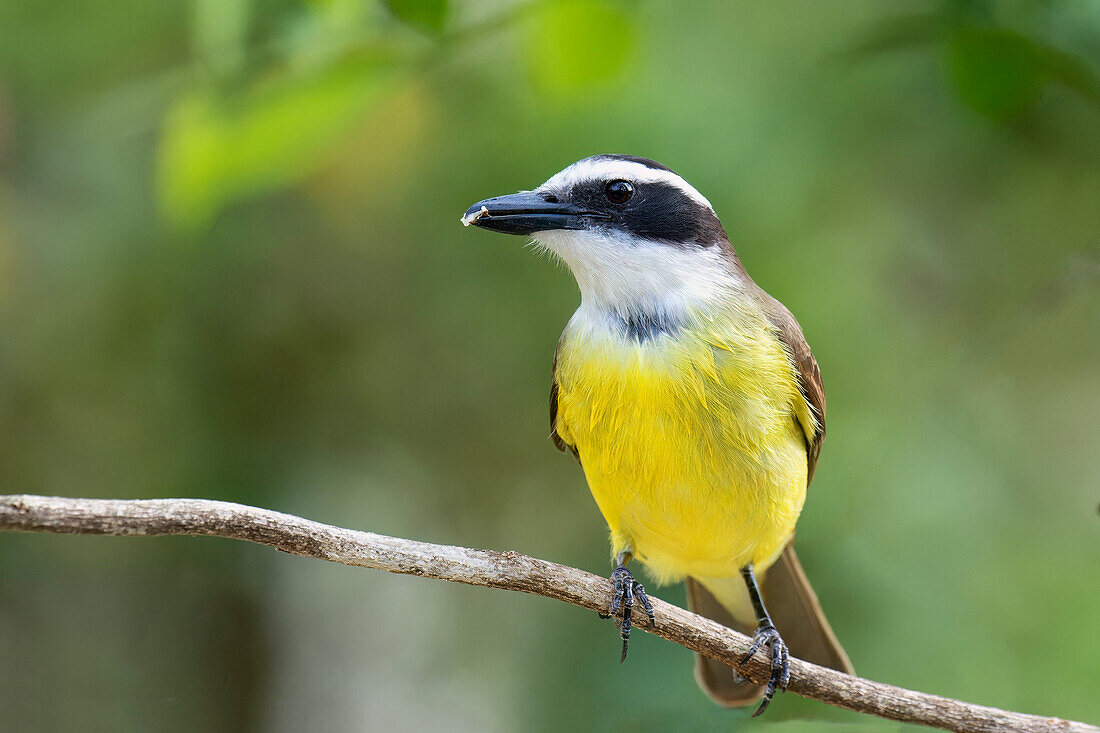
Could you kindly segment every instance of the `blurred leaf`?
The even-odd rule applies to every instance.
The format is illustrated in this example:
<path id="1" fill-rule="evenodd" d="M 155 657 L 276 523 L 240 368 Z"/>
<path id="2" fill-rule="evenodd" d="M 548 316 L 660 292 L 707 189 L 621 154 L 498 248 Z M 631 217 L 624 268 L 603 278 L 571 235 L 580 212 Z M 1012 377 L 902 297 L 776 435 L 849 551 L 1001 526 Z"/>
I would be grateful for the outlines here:
<path id="1" fill-rule="evenodd" d="M 1036 50 L 1049 77 L 1089 101 L 1100 104 L 1100 80 L 1095 72 L 1080 59 L 1068 53 L 1046 46 L 1037 46 Z"/>
<path id="2" fill-rule="evenodd" d="M 1046 77 L 1035 43 L 1011 30 L 970 27 L 960 27 L 950 34 L 946 50 L 949 73 L 962 99 L 973 109 L 981 114 L 1000 119 L 1014 117 L 1028 108 L 1038 97 Z"/>
<path id="3" fill-rule="evenodd" d="M 230 201 L 292 182 L 317 167 L 326 151 L 379 93 L 383 78 L 375 64 L 333 66 L 306 78 L 282 79 L 249 91 L 239 100 L 224 101 L 207 88 L 183 94 L 173 105 L 166 118 L 158 153 L 158 185 L 163 214 L 179 224 L 192 225 L 204 222 Z"/>
<path id="4" fill-rule="evenodd" d="M 944 21 L 940 13 L 922 13 L 888 18 L 878 23 L 851 44 L 843 54 L 854 57 L 867 56 L 912 49 L 929 45 L 942 39 L 944 31 Z"/>
<path id="5" fill-rule="evenodd" d="M 236 73 L 243 67 L 245 59 L 245 44 L 250 12 L 250 0 L 196 0 L 194 7 L 194 40 L 197 54 L 214 73 L 224 75 Z"/>
<path id="6" fill-rule="evenodd" d="M 439 33 L 442 29 L 446 19 L 448 8 L 448 0 L 383 0 L 383 4 L 398 18 L 409 25 L 434 33 Z"/>
<path id="7" fill-rule="evenodd" d="M 351 49 L 362 46 L 366 41 L 376 45 L 380 40 L 375 32 L 375 16 L 362 0 L 310 0 L 306 12 L 294 14 L 283 27 L 283 39 L 290 64 L 297 68 L 321 67 L 334 62 L 341 58 Z"/>
<path id="8" fill-rule="evenodd" d="M 1100 79 L 1084 60 L 1019 32 L 993 26 L 993 6 L 985 2 L 948 3 L 936 11 L 891 17 L 879 22 L 845 49 L 841 55 L 856 60 L 868 56 L 942 44 L 949 76 L 962 100 L 977 112 L 998 119 L 1008 119 L 1020 114 L 1035 102 L 1046 83 L 1056 81 L 1091 102 L 1100 103 Z"/>
<path id="9" fill-rule="evenodd" d="M 546 4 L 533 16 L 529 39 L 525 47 L 528 68 L 536 85 L 543 90 L 555 93 L 567 93 L 598 85 L 619 77 L 634 54 L 637 32 L 634 20 L 617 2 L 581 2 L 577 0 L 564 0 Z"/>

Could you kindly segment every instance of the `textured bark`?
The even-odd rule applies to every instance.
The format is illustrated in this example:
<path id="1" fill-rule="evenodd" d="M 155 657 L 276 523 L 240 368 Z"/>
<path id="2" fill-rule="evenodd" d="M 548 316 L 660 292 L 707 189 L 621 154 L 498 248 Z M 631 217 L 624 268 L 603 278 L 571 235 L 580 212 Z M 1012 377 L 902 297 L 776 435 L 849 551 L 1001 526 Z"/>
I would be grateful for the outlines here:
<path id="1" fill-rule="evenodd" d="M 0 530 L 34 532 L 131 536 L 178 535 L 216 536 L 263 544 L 288 553 L 345 564 L 474 585 L 526 592 L 553 598 L 594 611 L 606 611 L 610 596 L 609 580 L 584 571 L 511 552 L 497 552 L 431 544 L 321 524 L 292 515 L 220 501 L 192 499 L 135 500 L 105 500 L 0 495 Z M 792 658 L 790 692 L 861 713 L 960 732 L 1026 731 L 1100 732 L 1100 728 L 1083 723 L 1005 711 L 887 685 L 847 675 Z M 652 597 L 657 627 L 637 626 L 687 648 L 731 665 L 747 651 L 751 640 L 712 621 Z M 742 674 L 760 683 L 767 678 L 769 667 L 762 651 L 746 664 Z"/>

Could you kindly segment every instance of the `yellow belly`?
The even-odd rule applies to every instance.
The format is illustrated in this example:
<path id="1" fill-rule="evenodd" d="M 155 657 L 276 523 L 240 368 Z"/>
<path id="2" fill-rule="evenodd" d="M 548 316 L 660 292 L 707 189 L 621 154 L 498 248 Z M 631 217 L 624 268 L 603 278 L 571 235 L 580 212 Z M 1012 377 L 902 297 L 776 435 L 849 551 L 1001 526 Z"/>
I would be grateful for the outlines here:
<path id="1" fill-rule="evenodd" d="M 627 549 L 644 562 L 660 582 L 671 582 L 687 575 L 710 578 L 734 576 L 747 562 L 766 569 L 790 539 L 805 499 L 807 472 L 805 437 L 798 418 L 811 420 L 793 369 L 778 339 L 762 320 L 735 313 L 725 320 L 701 320 L 704 324 L 640 342 L 609 330 L 571 323 L 563 338 L 557 363 L 558 403 L 556 430 L 563 440 L 577 448 L 590 490 L 610 528 L 613 554 Z"/>

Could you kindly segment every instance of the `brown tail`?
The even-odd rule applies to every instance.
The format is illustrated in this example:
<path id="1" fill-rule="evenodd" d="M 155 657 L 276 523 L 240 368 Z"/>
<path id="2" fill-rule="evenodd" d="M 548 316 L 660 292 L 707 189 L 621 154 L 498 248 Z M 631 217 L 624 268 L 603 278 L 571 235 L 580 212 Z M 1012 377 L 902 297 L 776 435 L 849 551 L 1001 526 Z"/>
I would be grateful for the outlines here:
<path id="1" fill-rule="evenodd" d="M 766 572 L 763 578 L 761 592 L 771 617 L 794 657 L 850 674 L 854 673 L 851 662 L 835 636 L 805 575 L 792 544 L 788 544 L 781 556 Z M 689 609 L 749 636 L 755 632 L 756 620 L 741 579 L 738 575 L 728 580 L 729 586 L 722 587 L 725 606 L 700 581 L 690 578 L 686 581 Z M 695 674 L 700 687 L 718 704 L 729 707 L 743 707 L 755 703 L 762 695 L 763 687 L 750 681 L 738 682 L 730 667 L 705 657 L 697 655 Z M 734 583 L 745 598 L 731 598 Z M 713 590 L 715 581 L 708 578 L 707 583 Z"/>

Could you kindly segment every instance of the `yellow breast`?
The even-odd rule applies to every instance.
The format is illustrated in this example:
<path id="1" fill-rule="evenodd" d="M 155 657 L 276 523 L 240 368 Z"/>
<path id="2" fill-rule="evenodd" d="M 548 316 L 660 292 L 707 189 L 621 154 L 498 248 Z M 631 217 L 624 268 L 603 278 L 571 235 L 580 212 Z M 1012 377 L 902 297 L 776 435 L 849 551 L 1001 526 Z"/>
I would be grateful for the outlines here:
<path id="1" fill-rule="evenodd" d="M 675 332 L 635 339 L 581 311 L 564 333 L 557 364 L 558 404 L 556 430 L 565 442 L 576 447 L 592 493 L 611 530 L 613 555 L 628 548 L 664 583 L 685 577 L 730 577 L 749 562 L 765 568 L 781 550 L 792 533 L 804 501 L 807 476 L 806 440 L 798 419 L 813 420 L 798 387 L 797 378 L 783 346 L 762 315 L 736 308 L 695 318 Z"/>

